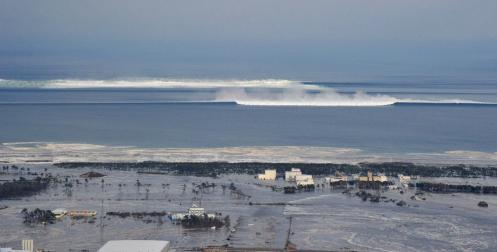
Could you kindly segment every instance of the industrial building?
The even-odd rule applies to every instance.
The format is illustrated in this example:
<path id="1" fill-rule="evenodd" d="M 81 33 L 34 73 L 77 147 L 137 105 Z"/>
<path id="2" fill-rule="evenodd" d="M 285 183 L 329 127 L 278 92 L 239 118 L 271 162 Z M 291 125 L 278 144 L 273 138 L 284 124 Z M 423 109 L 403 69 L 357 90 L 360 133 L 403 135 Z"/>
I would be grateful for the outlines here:
<path id="1" fill-rule="evenodd" d="M 300 175 L 296 175 L 295 180 L 297 186 L 307 186 L 314 185 L 314 181 L 312 175 L 306 175 L 302 174 Z"/>
<path id="2" fill-rule="evenodd" d="M 299 168 L 291 168 L 291 170 L 289 171 L 285 171 L 285 181 L 290 182 L 295 182 L 296 180 L 296 176 L 301 175 L 303 174 Z"/>
<path id="3" fill-rule="evenodd" d="M 388 177 L 382 174 L 374 175 L 373 174 L 371 171 L 368 171 L 367 174 L 367 176 L 359 176 L 359 181 L 362 182 L 386 182 L 388 181 Z"/>
<path id="4" fill-rule="evenodd" d="M 263 180 L 276 180 L 276 170 L 274 169 L 266 169 L 264 173 L 265 174 L 258 174 L 258 179 Z"/>

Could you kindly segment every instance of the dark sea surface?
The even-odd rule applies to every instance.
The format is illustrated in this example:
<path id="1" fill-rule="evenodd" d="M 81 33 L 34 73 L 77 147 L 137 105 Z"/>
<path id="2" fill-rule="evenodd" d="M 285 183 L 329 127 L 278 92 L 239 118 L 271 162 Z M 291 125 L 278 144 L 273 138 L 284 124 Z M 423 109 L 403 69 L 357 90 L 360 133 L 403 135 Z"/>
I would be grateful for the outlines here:
<path id="1" fill-rule="evenodd" d="M 240 105 L 236 103 L 238 98 L 233 96 L 233 102 L 221 102 L 216 99 L 220 88 L 175 87 L 171 88 L 74 88 L 70 87 L 40 88 L 31 82 L 19 82 L 11 81 L 0 89 L 0 142 L 45 142 L 84 143 L 123 146 L 154 147 L 187 147 L 268 146 L 314 146 L 359 148 L 368 152 L 399 153 L 426 152 L 437 152 L 453 150 L 497 152 L 497 86 L 493 84 L 427 84 L 411 85 L 352 83 L 310 83 L 328 89 L 333 89 L 346 99 L 356 91 L 365 91 L 367 95 L 379 100 L 376 96 L 381 95 L 395 100 L 392 104 L 373 106 L 324 106 L 288 106 Z M 291 103 L 295 96 L 277 98 Z"/>

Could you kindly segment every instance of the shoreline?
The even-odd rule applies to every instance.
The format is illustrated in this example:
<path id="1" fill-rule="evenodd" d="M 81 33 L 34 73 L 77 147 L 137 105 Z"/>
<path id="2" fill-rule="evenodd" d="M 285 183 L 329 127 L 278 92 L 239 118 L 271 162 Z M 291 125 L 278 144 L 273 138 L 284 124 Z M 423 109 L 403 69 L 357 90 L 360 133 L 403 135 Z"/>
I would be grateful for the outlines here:
<path id="1" fill-rule="evenodd" d="M 253 146 L 231 147 L 201 148 L 144 148 L 129 146 L 112 146 L 91 144 L 73 143 L 39 142 L 20 142 L 16 143 L 0 143 L 0 164 L 19 164 L 23 163 L 38 164 L 48 164 L 68 162 L 206 162 L 222 162 L 235 163 L 252 162 L 275 163 L 333 163 L 348 164 L 392 162 L 405 162 L 423 165 L 454 165 L 459 164 L 485 166 L 497 166 L 497 152 L 488 152 L 461 150 L 429 153 L 371 153 L 355 148 L 300 146 Z"/>

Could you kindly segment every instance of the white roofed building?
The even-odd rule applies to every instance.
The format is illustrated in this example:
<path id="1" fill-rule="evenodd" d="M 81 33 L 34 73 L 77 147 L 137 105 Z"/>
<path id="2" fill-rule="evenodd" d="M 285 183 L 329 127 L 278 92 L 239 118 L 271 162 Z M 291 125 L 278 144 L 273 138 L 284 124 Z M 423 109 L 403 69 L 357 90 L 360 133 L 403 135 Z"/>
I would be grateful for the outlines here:
<path id="1" fill-rule="evenodd" d="M 297 175 L 295 179 L 297 186 L 305 186 L 314 185 L 314 181 L 312 175 L 304 175 L 300 174 L 302 175 Z"/>
<path id="2" fill-rule="evenodd" d="M 285 171 L 285 181 L 290 182 L 295 182 L 296 180 L 296 176 L 301 175 L 303 174 L 299 168 L 291 168 L 291 170 L 289 171 Z"/>
<path id="3" fill-rule="evenodd" d="M 0 252 L 31 252 L 33 251 L 23 250 L 18 250 L 10 248 L 0 248 Z"/>
<path id="4" fill-rule="evenodd" d="M 188 214 L 191 215 L 200 216 L 204 215 L 205 211 L 205 209 L 201 207 L 196 206 L 198 205 L 193 204 L 188 210 Z"/>
<path id="5" fill-rule="evenodd" d="M 398 177 L 401 184 L 409 184 L 411 180 L 411 177 L 409 176 L 405 176 L 401 174 L 399 174 Z"/>
<path id="6" fill-rule="evenodd" d="M 276 178 L 276 170 L 274 169 L 268 169 L 270 170 L 265 170 L 264 174 L 258 174 L 258 179 L 263 180 L 275 180 Z"/>
<path id="7" fill-rule="evenodd" d="M 374 182 L 375 181 L 382 182 L 386 182 L 388 181 L 388 177 L 386 175 L 382 174 L 379 174 L 373 177 Z"/>
<path id="8" fill-rule="evenodd" d="M 188 212 L 178 213 L 173 213 L 169 215 L 170 219 L 173 221 L 180 221 L 193 216 L 199 217 L 204 218 L 202 217 L 212 218 L 216 218 L 217 214 L 211 213 L 206 213 L 204 208 L 198 206 L 194 204 L 188 210 Z"/>
<path id="9" fill-rule="evenodd" d="M 99 252 L 158 252 L 165 252 L 169 251 L 170 243 L 169 241 L 153 240 L 112 240 L 104 244 L 98 251 Z"/>
<path id="10" fill-rule="evenodd" d="M 386 175 L 382 174 L 374 175 L 372 171 L 368 171 L 367 174 L 367 176 L 359 176 L 359 181 L 366 182 L 386 182 L 388 181 L 388 177 Z"/>
<path id="11" fill-rule="evenodd" d="M 33 240 L 22 240 L 22 249 L 20 250 L 18 250 L 10 248 L 0 248 L 0 252 L 32 252 L 34 251 Z"/>
<path id="12" fill-rule="evenodd" d="M 65 216 L 66 214 L 67 216 L 68 211 L 66 209 L 62 208 L 58 208 L 54 210 L 52 210 L 52 212 L 55 216 L 57 218 L 61 218 Z"/>
<path id="13" fill-rule="evenodd" d="M 348 181 L 348 176 L 340 174 L 338 174 L 334 176 L 325 177 L 324 180 L 327 183 L 331 183 L 335 182 L 346 181 L 344 182 Z"/>

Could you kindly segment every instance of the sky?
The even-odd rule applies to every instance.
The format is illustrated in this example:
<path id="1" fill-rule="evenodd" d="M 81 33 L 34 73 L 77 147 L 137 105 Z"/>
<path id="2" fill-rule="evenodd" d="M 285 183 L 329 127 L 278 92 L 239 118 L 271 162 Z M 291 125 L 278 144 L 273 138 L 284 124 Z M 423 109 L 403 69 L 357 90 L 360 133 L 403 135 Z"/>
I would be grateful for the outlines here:
<path id="1" fill-rule="evenodd" d="M 137 77 L 212 78 L 240 78 L 244 79 L 273 78 L 325 81 L 432 80 L 497 82 L 497 0 L 402 0 L 368 0 L 358 1 L 312 0 L 306 1 L 284 0 L 245 0 L 175 1 L 153 0 L 136 1 L 130 0 L 90 0 L 82 1 L 60 0 L 0 0 L 0 78 L 104 78 Z"/>

